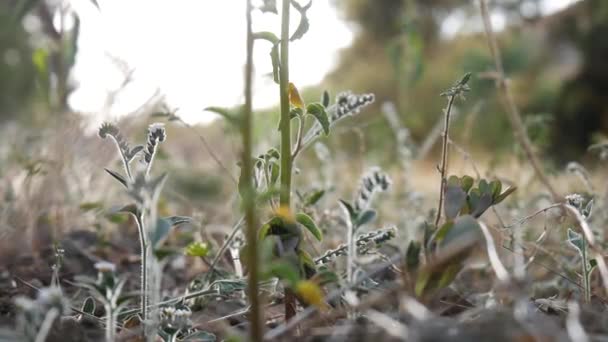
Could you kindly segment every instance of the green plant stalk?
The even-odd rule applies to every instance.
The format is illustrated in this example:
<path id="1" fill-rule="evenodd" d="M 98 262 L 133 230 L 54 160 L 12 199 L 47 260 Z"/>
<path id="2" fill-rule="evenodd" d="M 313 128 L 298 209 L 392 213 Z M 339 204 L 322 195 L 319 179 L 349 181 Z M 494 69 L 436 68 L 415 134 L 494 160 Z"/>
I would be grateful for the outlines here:
<path id="1" fill-rule="evenodd" d="M 280 53 L 280 72 L 279 76 L 280 84 L 280 105 L 281 115 L 280 124 L 281 140 L 280 147 L 281 151 L 280 179 L 281 183 L 280 202 L 280 206 L 290 207 L 291 177 L 292 164 L 291 153 L 291 137 L 290 106 L 288 89 L 289 79 L 289 30 L 290 0 L 282 0 L 282 19 L 281 30 Z"/>
<path id="2" fill-rule="evenodd" d="M 437 214 L 435 222 L 435 226 L 438 228 L 442 210 L 443 205 L 445 188 L 447 180 L 446 174 L 447 174 L 448 149 L 449 133 L 449 128 L 451 111 L 454 100 L 456 95 L 451 95 L 449 98 L 447 107 L 445 111 L 445 116 L 443 137 L 442 150 L 442 160 L 440 169 L 441 173 L 441 177 L 440 194 Z"/>
<path id="3" fill-rule="evenodd" d="M 280 68 L 279 72 L 281 120 L 280 121 L 281 142 L 280 147 L 281 160 L 280 175 L 281 186 L 280 199 L 280 206 L 286 209 L 290 209 L 291 205 L 290 201 L 291 191 L 292 162 L 291 139 L 290 106 L 288 89 L 289 79 L 289 31 L 290 9 L 290 0 L 282 0 L 282 7 L 281 37 L 280 46 Z M 296 296 L 290 288 L 286 288 L 284 293 L 285 315 L 285 320 L 287 321 L 296 315 Z"/>
<path id="4" fill-rule="evenodd" d="M 583 237 L 581 240 L 582 244 L 581 253 L 581 258 L 583 275 L 583 283 L 584 299 L 586 303 L 590 303 L 591 299 L 591 292 L 590 279 L 591 271 L 589 267 L 588 257 L 587 250 L 587 244 L 586 240 L 583 235 Z"/>
<path id="5" fill-rule="evenodd" d="M 256 342 L 261 342 L 263 339 L 263 323 L 258 287 L 258 254 L 255 210 L 254 191 L 252 181 L 253 176 L 252 145 L 252 85 L 253 63 L 253 46 L 254 42 L 252 30 L 252 20 L 251 15 L 252 9 L 251 0 L 246 0 L 246 23 L 247 29 L 245 87 L 245 105 L 241 129 L 243 138 L 243 153 L 242 160 L 243 166 L 245 194 L 244 199 L 247 242 L 248 247 L 247 251 L 249 263 L 248 294 L 250 303 L 251 324 L 250 335 L 250 340 Z"/>

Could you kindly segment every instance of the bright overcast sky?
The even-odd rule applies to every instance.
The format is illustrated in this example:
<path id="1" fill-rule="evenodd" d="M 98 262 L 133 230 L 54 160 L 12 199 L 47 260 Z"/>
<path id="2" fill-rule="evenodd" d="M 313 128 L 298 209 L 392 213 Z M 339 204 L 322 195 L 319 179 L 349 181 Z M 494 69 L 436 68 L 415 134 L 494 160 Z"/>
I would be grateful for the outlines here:
<path id="1" fill-rule="evenodd" d="M 81 31 L 78 43 L 79 49 L 74 75 L 80 86 L 70 98 L 70 105 L 76 110 L 89 113 L 100 113 L 108 92 L 116 89 L 123 80 L 122 74 L 107 55 L 119 57 L 135 70 L 132 83 L 122 92 L 109 114 L 114 116 L 134 111 L 159 88 L 171 107 L 180 108 L 180 115 L 188 122 L 208 121 L 214 118 L 213 114 L 202 112 L 203 108 L 210 106 L 233 106 L 242 102 L 243 68 L 245 57 L 245 25 L 244 0 L 97 0 L 101 9 L 97 10 L 88 0 L 70 0 L 81 19 Z M 290 52 L 290 80 L 300 87 L 317 84 L 336 63 L 337 51 L 351 44 L 353 34 L 327 0 L 315 0 L 309 12 L 310 29 L 304 38 L 293 43 Z M 272 70 L 269 57 L 270 43 L 258 42 L 255 49 L 256 74 L 254 92 L 254 108 L 269 107 L 278 102 L 276 86 L 268 76 Z M 279 32 L 280 16 L 254 11 L 254 30 Z M 577 0 L 548 0 L 543 3 L 543 12 L 549 13 L 564 7 Z M 299 18 L 296 11 L 292 11 L 292 32 L 297 25 Z M 456 20 L 448 25 L 447 31 L 461 30 Z M 501 16 L 492 16 L 498 29 L 501 25 Z M 108 119 L 97 116 L 97 120 Z"/>
<path id="2" fill-rule="evenodd" d="M 138 108 L 158 87 L 171 107 L 180 107 L 180 115 L 189 122 L 206 121 L 213 118 L 213 114 L 205 113 L 201 109 L 210 106 L 232 106 L 242 102 L 243 84 L 243 67 L 245 59 L 245 1 L 229 0 L 214 1 L 204 0 L 98 0 L 101 10 L 97 10 L 88 0 L 73 0 L 72 4 L 81 17 L 81 34 L 79 40 L 79 53 L 74 74 L 80 86 L 69 100 L 74 109 L 96 114 L 103 106 L 107 92 L 116 88 L 122 82 L 122 75 L 109 59 L 107 54 L 119 57 L 135 69 L 133 84 L 124 91 L 111 112 L 114 116 Z M 327 0 L 316 0 L 309 11 L 310 29 L 303 39 L 293 42 L 290 52 L 290 80 L 300 87 L 319 83 L 336 62 L 336 51 L 351 44 L 352 33 Z M 272 72 L 269 42 L 256 42 L 254 58 L 256 69 L 254 108 L 267 107 L 277 103 L 278 91 L 268 74 Z M 254 11 L 254 30 L 280 32 L 280 16 Z M 293 32 L 300 18 L 296 11 L 292 11 Z"/>

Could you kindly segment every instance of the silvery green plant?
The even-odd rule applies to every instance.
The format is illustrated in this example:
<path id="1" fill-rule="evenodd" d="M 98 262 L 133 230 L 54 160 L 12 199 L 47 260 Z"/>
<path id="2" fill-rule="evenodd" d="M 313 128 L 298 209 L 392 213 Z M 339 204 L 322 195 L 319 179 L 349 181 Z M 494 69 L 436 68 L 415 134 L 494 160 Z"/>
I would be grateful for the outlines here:
<path id="1" fill-rule="evenodd" d="M 98 273 L 97 278 L 94 279 L 83 276 L 77 276 L 78 285 L 87 289 L 97 301 L 102 303 L 105 313 L 105 338 L 107 342 L 113 342 L 116 338 L 116 333 L 117 319 L 121 311 L 124 309 L 128 302 L 121 297 L 126 278 L 123 277 L 119 278 L 116 274 L 116 267 L 113 263 L 101 261 L 94 265 Z M 95 301 L 91 302 L 88 297 L 83 306 L 83 311 L 90 314 L 94 314 L 95 308 Z"/>
<path id="2" fill-rule="evenodd" d="M 567 228 L 567 240 L 570 246 L 577 250 L 581 258 L 581 274 L 583 293 L 585 302 L 589 303 L 591 299 L 591 287 L 590 283 L 592 272 L 597 265 L 597 261 L 589 257 L 588 243 L 584 237 L 572 228 Z M 588 220 L 592 215 L 594 199 L 586 200 L 582 195 L 574 193 L 566 196 L 566 202 L 577 210 L 581 215 L 584 220 Z"/>
<path id="3" fill-rule="evenodd" d="M 134 203 L 120 207 L 117 211 L 131 214 L 135 219 L 139 234 L 141 258 L 141 317 L 145 327 L 145 335 L 150 340 L 155 334 L 153 329 L 157 317 L 149 315 L 149 308 L 159 301 L 160 283 L 160 266 L 153 252 L 163 241 L 170 231 L 171 226 L 189 221 L 189 218 L 177 216 L 165 218 L 158 218 L 157 209 L 157 203 L 163 186 L 167 177 L 166 173 L 153 178 L 150 173 L 159 144 L 167 139 L 164 125 L 156 122 L 148 127 L 145 145 L 138 145 L 131 148 L 116 126 L 105 122 L 99 130 L 99 136 L 104 139 L 109 138 L 115 142 L 124 170 L 125 176 L 118 172 L 106 169 L 107 172 L 124 186 Z M 141 154 L 141 159 L 134 171 L 131 166 L 134 159 Z"/>
<path id="4" fill-rule="evenodd" d="M 391 183 L 390 177 L 378 167 L 372 167 L 361 179 L 361 183 L 359 188 L 352 203 L 350 203 L 344 200 L 340 200 L 340 205 L 343 210 L 347 231 L 348 258 L 347 265 L 347 279 L 349 283 L 353 281 L 353 269 L 356 253 L 355 236 L 360 227 L 373 221 L 377 215 L 376 211 L 370 208 L 373 199 L 376 193 L 387 191 Z"/>
<path id="5" fill-rule="evenodd" d="M 37 342 L 41 342 L 45 341 L 51 329 L 55 323 L 62 315 L 66 315 L 70 313 L 70 305 L 69 301 L 63 294 L 61 288 L 53 286 L 44 288 L 39 291 L 36 299 L 32 299 L 22 296 L 17 297 L 14 301 L 18 311 L 16 324 L 17 332 L 20 336 L 19 341 Z"/>

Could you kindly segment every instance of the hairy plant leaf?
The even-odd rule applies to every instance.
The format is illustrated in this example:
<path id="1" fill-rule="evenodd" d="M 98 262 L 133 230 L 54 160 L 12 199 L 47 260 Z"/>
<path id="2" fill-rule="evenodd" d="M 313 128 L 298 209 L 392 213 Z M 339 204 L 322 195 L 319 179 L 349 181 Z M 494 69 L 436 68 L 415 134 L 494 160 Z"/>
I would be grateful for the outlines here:
<path id="1" fill-rule="evenodd" d="M 300 213 L 296 214 L 296 221 L 305 227 L 318 241 L 322 241 L 323 237 L 321 230 L 318 228 L 316 224 L 311 217 L 304 213 Z"/>
<path id="2" fill-rule="evenodd" d="M 576 232 L 572 229 L 568 227 L 567 234 L 567 240 L 570 245 L 574 247 L 578 251 L 581 256 L 583 255 L 584 245 L 584 243 L 582 235 Z"/>
<path id="3" fill-rule="evenodd" d="M 290 110 L 290 119 L 293 119 L 297 117 L 301 117 L 303 114 L 303 110 L 301 108 L 297 108 L 297 107 Z"/>
<path id="4" fill-rule="evenodd" d="M 312 0 L 308 1 L 310 2 L 304 6 L 301 6 L 296 0 L 291 0 L 291 3 L 296 10 L 300 13 L 300 21 L 296 30 L 290 38 L 290 41 L 294 41 L 302 38 L 305 33 L 309 30 L 309 21 L 307 17 L 307 13 L 306 13 L 312 4 Z"/>
<path id="5" fill-rule="evenodd" d="M 344 200 L 340 199 L 339 202 L 342 207 L 347 211 L 350 216 L 351 220 L 352 219 L 356 217 L 356 213 L 351 204 Z"/>
<path id="6" fill-rule="evenodd" d="M 140 214 L 140 212 L 136 204 L 128 204 L 128 205 L 113 207 L 109 209 L 110 214 L 119 213 L 128 213 L 134 216 L 134 217 L 138 217 Z"/>
<path id="7" fill-rule="evenodd" d="M 171 229 L 171 225 L 170 222 L 161 218 L 157 220 L 156 224 L 151 232 L 149 242 L 150 240 L 151 245 L 154 249 L 158 248 L 160 245 L 166 238 L 168 236 Z"/>
<path id="8" fill-rule="evenodd" d="M 81 310 L 82 311 L 93 316 L 96 308 L 96 305 L 95 300 L 91 297 L 88 297 L 84 300 Z"/>
<path id="9" fill-rule="evenodd" d="M 356 225 L 359 227 L 364 225 L 373 221 L 377 215 L 376 211 L 372 209 L 368 209 L 358 214 Z"/>
<path id="10" fill-rule="evenodd" d="M 319 103 L 312 103 L 307 106 L 307 113 L 315 117 L 319 123 L 322 127 L 325 135 L 328 135 L 330 130 L 330 125 L 329 118 L 326 112 L 324 106 Z"/>
<path id="11" fill-rule="evenodd" d="M 163 219 L 167 220 L 171 225 L 172 226 L 174 226 L 186 223 L 193 223 L 194 221 L 191 217 L 183 216 L 172 216 L 168 217 L 164 217 Z"/>
<path id="12" fill-rule="evenodd" d="M 104 168 L 105 171 L 117 180 L 126 187 L 128 187 L 128 184 L 126 180 L 123 176 L 116 172 L 108 169 L 106 168 Z"/>

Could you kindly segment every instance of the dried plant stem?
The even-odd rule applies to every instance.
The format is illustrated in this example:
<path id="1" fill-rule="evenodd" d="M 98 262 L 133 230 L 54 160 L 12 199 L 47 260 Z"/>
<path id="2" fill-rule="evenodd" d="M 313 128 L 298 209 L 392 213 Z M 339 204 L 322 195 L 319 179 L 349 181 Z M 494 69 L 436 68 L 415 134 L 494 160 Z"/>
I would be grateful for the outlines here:
<path id="1" fill-rule="evenodd" d="M 440 169 L 441 175 L 440 194 L 437 214 L 435 222 L 435 226 L 438 227 L 441 217 L 441 213 L 443 205 L 444 197 L 444 191 L 447 180 L 447 173 L 448 151 L 449 131 L 450 117 L 452 108 L 456 95 L 454 94 L 449 97 L 448 103 L 447 107 L 445 111 L 444 130 L 442 134 L 443 135 L 442 152 L 442 157 Z"/>
<path id="2" fill-rule="evenodd" d="M 245 193 L 244 200 L 247 244 L 247 256 L 249 261 L 248 294 L 250 305 L 250 340 L 256 342 L 262 341 L 263 337 L 263 323 L 258 286 L 258 254 L 254 191 L 253 184 L 253 162 L 251 157 L 252 153 L 252 86 L 253 64 L 253 46 L 254 42 L 252 30 L 252 9 L 251 0 L 246 0 L 246 11 L 247 41 L 246 45 L 247 53 L 245 77 L 245 106 L 241 129 L 243 138 L 243 153 L 242 157 L 243 169 L 242 168 Z"/>
<path id="3" fill-rule="evenodd" d="M 542 169 L 540 162 L 533 149 L 532 145 L 525 128 L 519 110 L 516 105 L 505 75 L 496 38 L 493 32 L 488 8 L 486 0 L 479 0 L 485 31 L 491 54 L 494 60 L 496 70 L 495 79 L 497 88 L 501 93 L 508 117 L 515 132 L 515 136 L 519 143 L 522 147 L 538 178 L 550 193 L 554 201 L 560 201 L 561 197 L 556 191 L 549 181 Z"/>
<path id="4" fill-rule="evenodd" d="M 140 273 L 141 290 L 140 296 L 141 314 L 142 321 L 146 321 L 147 317 L 147 296 L 148 292 L 147 275 L 147 246 L 145 229 L 143 223 L 143 214 L 135 219 L 139 233 L 140 245 L 141 267 Z"/>
<path id="5" fill-rule="evenodd" d="M 282 10 L 280 52 L 280 67 L 279 71 L 281 119 L 279 128 L 281 133 L 280 153 L 281 157 L 280 174 L 281 191 L 280 192 L 280 206 L 289 210 L 291 206 L 290 200 L 291 192 L 292 163 L 291 138 L 290 107 L 288 88 L 289 82 L 289 32 L 290 10 L 290 0 L 282 0 Z M 285 320 L 289 320 L 296 315 L 296 299 L 295 295 L 291 289 L 286 288 L 284 300 L 285 306 Z"/>

